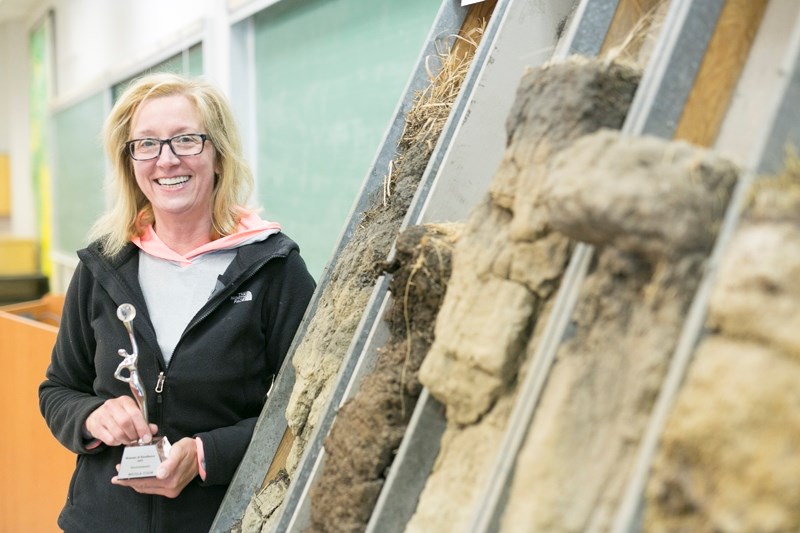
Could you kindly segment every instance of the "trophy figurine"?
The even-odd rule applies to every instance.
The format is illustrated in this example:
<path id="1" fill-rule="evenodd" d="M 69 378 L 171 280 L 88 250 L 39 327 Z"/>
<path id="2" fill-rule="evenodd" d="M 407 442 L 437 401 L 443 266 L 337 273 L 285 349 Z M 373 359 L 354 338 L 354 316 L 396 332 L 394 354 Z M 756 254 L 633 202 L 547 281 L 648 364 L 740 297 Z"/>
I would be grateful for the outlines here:
<path id="1" fill-rule="evenodd" d="M 157 468 L 168 455 L 170 445 L 166 437 L 154 437 L 150 443 L 138 442 L 124 448 L 117 479 L 131 479 L 151 477 L 155 477 Z M 117 308 L 117 316 L 127 330 L 132 346 L 132 353 L 128 353 L 124 348 L 117 351 L 124 360 L 119 364 L 114 374 L 114 378 L 128 383 L 133 396 L 143 416 L 145 422 L 149 424 L 146 391 L 137 367 L 138 349 L 132 326 L 132 322 L 136 315 L 135 306 L 124 302 Z M 127 375 L 122 374 L 127 369 Z"/>

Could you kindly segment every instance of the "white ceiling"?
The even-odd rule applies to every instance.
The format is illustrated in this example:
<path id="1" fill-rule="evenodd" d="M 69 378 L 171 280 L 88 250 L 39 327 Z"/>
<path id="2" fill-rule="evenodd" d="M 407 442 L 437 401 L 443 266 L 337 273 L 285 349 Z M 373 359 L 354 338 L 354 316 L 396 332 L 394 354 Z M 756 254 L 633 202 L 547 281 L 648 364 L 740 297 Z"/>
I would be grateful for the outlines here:
<path id="1" fill-rule="evenodd" d="M 22 19 L 36 6 L 41 3 L 40 0 L 0 0 L 0 24 L 18 19 Z"/>

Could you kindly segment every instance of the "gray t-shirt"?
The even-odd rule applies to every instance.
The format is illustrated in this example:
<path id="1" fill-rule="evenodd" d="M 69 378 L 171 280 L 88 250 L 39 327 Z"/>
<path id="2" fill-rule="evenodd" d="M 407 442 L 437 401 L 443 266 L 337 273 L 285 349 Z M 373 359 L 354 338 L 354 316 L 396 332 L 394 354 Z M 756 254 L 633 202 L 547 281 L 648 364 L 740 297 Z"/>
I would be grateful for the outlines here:
<path id="1" fill-rule="evenodd" d="M 237 254 L 236 248 L 209 252 L 194 258 L 191 264 L 183 266 L 176 262 L 152 256 L 143 251 L 139 250 L 139 280 L 164 359 L 169 364 L 178 341 L 191 320 L 212 295 L 216 287 L 218 278 L 227 268 Z"/>

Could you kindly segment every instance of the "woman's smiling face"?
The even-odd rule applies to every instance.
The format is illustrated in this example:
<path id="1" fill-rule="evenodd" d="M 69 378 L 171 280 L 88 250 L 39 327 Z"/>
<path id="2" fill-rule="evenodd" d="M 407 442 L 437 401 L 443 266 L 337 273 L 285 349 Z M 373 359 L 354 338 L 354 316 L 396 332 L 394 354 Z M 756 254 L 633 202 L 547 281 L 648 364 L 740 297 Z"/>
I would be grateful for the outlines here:
<path id="1" fill-rule="evenodd" d="M 217 164 L 216 151 L 212 143 L 207 139 L 200 154 L 189 156 L 176 156 L 167 144 L 163 144 L 159 157 L 145 161 L 133 161 L 134 174 L 138 185 L 151 204 L 156 221 L 165 221 L 177 217 L 198 223 L 210 223 L 212 208 L 211 201 Z M 205 133 L 199 114 L 190 100 L 185 95 L 171 95 L 144 100 L 133 116 L 130 139 L 152 138 L 157 139 L 168 139 L 180 134 Z"/>

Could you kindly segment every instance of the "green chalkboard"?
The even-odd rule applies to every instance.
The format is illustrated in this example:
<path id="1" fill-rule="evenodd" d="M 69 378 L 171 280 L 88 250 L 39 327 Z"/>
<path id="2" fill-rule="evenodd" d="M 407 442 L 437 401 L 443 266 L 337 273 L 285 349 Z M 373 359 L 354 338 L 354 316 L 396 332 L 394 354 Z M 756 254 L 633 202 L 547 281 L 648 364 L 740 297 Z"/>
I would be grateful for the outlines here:
<path id="1" fill-rule="evenodd" d="M 281 223 L 285 232 L 297 241 L 312 274 L 318 279 L 336 244 L 365 176 L 369 169 L 435 18 L 441 2 L 427 0 L 285 0 L 254 15 L 257 107 L 255 111 L 258 140 L 257 166 L 258 200 L 266 217 Z"/>
<path id="2" fill-rule="evenodd" d="M 106 114 L 105 100 L 101 91 L 55 114 L 53 118 L 55 141 L 53 145 L 53 250 L 73 256 L 75 251 L 86 245 L 86 232 L 105 208 L 104 178 L 106 171 L 100 131 Z"/>

